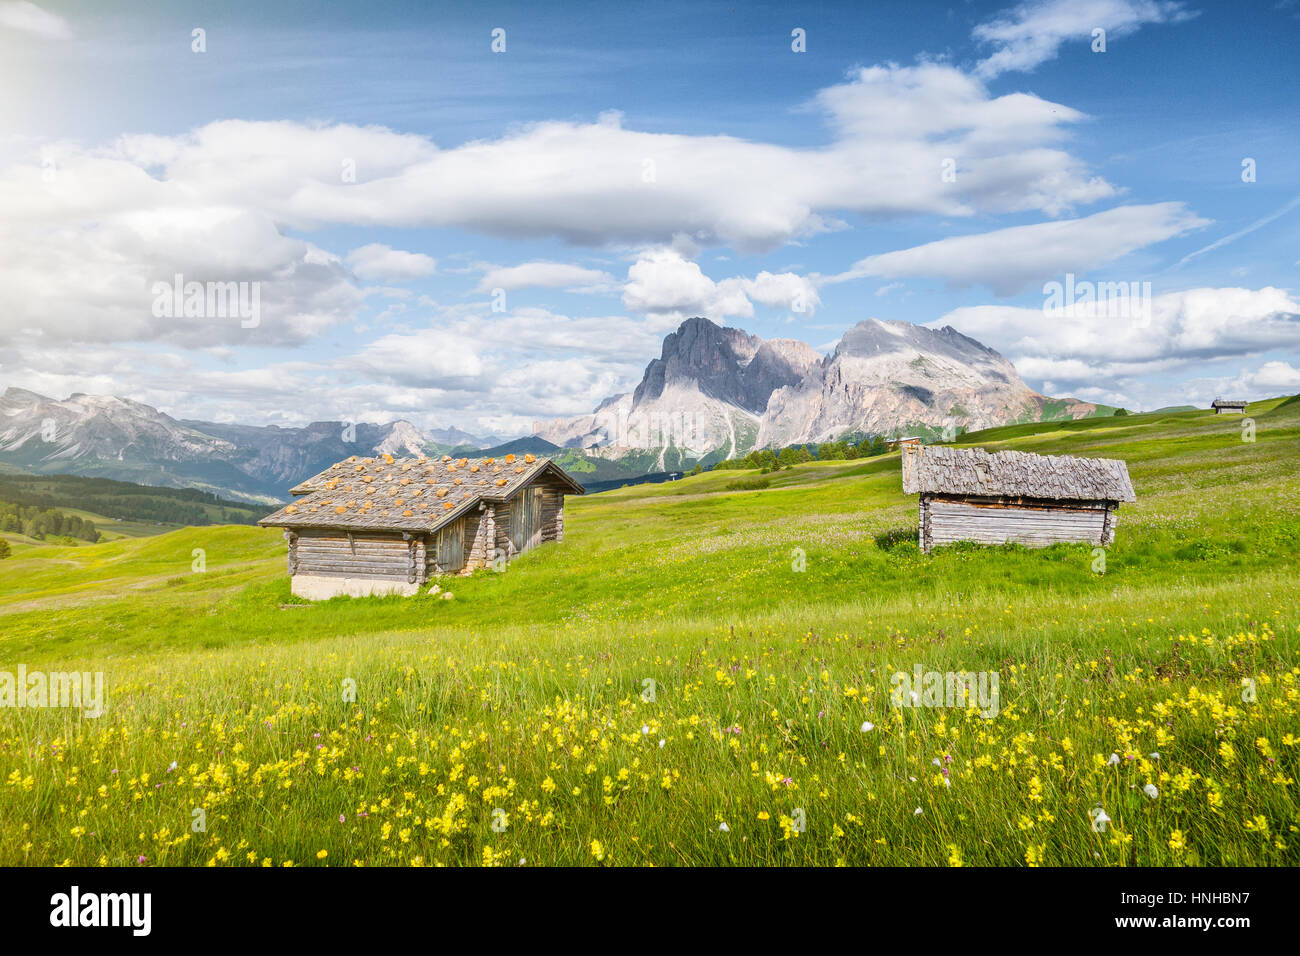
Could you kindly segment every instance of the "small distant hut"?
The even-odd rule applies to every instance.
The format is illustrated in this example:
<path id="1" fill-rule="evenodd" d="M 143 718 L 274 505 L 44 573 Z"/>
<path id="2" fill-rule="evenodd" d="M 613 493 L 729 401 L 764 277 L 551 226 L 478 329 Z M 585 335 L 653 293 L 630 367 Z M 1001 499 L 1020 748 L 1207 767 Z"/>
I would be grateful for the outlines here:
<path id="1" fill-rule="evenodd" d="M 902 470 L 904 493 L 920 495 L 919 547 L 928 554 L 934 546 L 965 540 L 991 544 L 1014 542 L 1035 546 L 1074 541 L 1108 545 L 1113 541 L 1119 503 L 1137 501 L 1124 461 L 1118 460 L 1039 455 L 1015 451 L 991 453 L 983 449 L 912 445 L 903 447 Z"/>
<path id="2" fill-rule="evenodd" d="M 1235 400 L 1219 398 L 1215 398 L 1212 404 L 1212 408 L 1218 415 L 1229 414 L 1245 414 L 1248 402 L 1244 400 Z"/>
<path id="3" fill-rule="evenodd" d="M 918 436 L 904 436 L 893 439 L 888 443 L 892 451 L 910 446 L 918 446 L 922 445 L 922 439 Z"/>
<path id="4" fill-rule="evenodd" d="M 565 495 L 586 493 L 584 488 L 550 459 L 510 455 L 499 458 L 433 458 L 351 457 L 290 489 L 296 500 L 258 523 L 264 526 L 283 528 L 288 542 L 288 567 L 294 595 L 316 600 L 342 595 L 413 594 L 434 576 L 468 572 L 512 557 L 547 541 L 563 541 Z"/>

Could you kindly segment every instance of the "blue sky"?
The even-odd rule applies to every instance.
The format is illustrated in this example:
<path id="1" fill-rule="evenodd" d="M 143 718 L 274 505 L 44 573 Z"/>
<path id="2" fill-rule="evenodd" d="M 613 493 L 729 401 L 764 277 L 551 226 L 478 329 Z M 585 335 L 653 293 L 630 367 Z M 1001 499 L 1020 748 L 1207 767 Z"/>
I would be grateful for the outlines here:
<path id="1" fill-rule="evenodd" d="M 378 3 L 319 10 L 316 5 L 64 3 L 0 3 L 0 279 L 12 302 L 0 319 L 0 382 L 63 397 L 72 391 L 118 393 L 178 415 L 259 424 L 342 418 L 522 434 L 535 419 L 588 412 L 603 396 L 633 387 L 663 334 L 689 314 L 830 349 L 846 328 L 869 317 L 952 325 L 1008 355 L 1034 389 L 1138 408 L 1300 391 L 1300 128 L 1296 96 L 1300 3 L 1206 4 L 1127 0 L 995 4 L 463 4 Z M 151 287 L 179 272 L 188 280 L 260 282 L 261 316 L 253 329 L 224 318 L 154 316 Z M 1044 285 L 1064 278 L 1151 288 L 1142 315 L 1044 314 Z M 505 30 L 505 52 L 491 50 L 495 28 Z M 1105 29 L 1106 51 L 1093 52 L 1095 28 Z M 805 31 L 805 52 L 792 50 L 794 29 Z"/>

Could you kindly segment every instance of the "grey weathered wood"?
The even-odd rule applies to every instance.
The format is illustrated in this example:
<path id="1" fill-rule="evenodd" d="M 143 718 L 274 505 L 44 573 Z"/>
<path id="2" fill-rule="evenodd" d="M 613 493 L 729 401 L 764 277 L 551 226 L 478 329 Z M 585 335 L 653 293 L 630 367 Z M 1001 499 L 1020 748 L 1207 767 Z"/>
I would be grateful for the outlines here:
<path id="1" fill-rule="evenodd" d="M 1107 546 L 1113 542 L 1119 502 L 1136 500 L 1124 461 L 1042 456 L 1016 452 L 989 453 L 981 449 L 933 448 L 909 445 L 902 455 L 904 491 L 920 491 L 918 543 L 927 554 L 934 546 L 964 541 L 993 544 L 1017 542 L 1032 546 L 1075 541 Z"/>
<path id="2" fill-rule="evenodd" d="M 1093 509 L 1071 511 L 1047 508 L 983 507 L 961 502 L 937 501 L 931 503 L 929 541 L 930 547 L 964 540 L 986 543 L 1018 542 L 1028 544 L 1045 544 L 1069 541 L 1081 541 L 1103 544 L 1105 536 L 1106 511 Z"/>
<path id="3" fill-rule="evenodd" d="M 424 584 L 432 575 L 456 573 L 493 565 L 498 553 L 509 559 L 544 542 L 563 540 L 563 496 L 584 493 L 584 489 L 548 459 L 535 460 L 532 456 L 470 459 L 397 459 L 379 456 L 342 461 L 291 490 L 299 499 L 259 523 L 284 528 L 290 545 L 287 566 L 290 574 L 402 579 L 411 584 Z"/>

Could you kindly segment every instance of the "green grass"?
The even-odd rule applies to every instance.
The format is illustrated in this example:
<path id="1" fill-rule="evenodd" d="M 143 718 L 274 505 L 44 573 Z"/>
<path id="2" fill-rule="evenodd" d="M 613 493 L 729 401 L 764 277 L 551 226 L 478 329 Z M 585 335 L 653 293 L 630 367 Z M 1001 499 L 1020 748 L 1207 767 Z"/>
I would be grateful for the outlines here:
<path id="1" fill-rule="evenodd" d="M 901 495 L 898 457 L 807 464 L 770 474 L 724 471 L 568 501 L 565 542 L 522 555 L 507 572 L 451 579 L 454 598 L 341 599 L 303 608 L 290 594 L 279 532 L 231 525 L 79 547 L 24 546 L 0 565 L 0 669 L 102 671 L 109 711 L 95 720 L 65 709 L 0 709 L 0 863 L 319 863 L 354 863 L 874 864 L 1295 865 L 1299 819 L 1295 797 L 1300 575 L 1300 403 L 1255 403 L 1256 441 L 1242 442 L 1241 419 L 1193 411 L 1020 425 L 964 436 L 958 444 L 1127 459 L 1139 501 L 1125 506 L 1101 575 L 1090 546 L 945 548 L 923 557 L 915 547 L 916 501 Z M 922 669 L 998 672 L 1001 711 L 987 721 L 968 709 L 892 707 L 890 676 Z M 1093 832 L 1089 812 L 1100 804 L 1113 821 L 1105 833 Z M 195 809 L 206 812 L 206 831 L 190 831 Z M 1254 680 L 1254 700 L 1242 700 L 1242 679 Z"/>

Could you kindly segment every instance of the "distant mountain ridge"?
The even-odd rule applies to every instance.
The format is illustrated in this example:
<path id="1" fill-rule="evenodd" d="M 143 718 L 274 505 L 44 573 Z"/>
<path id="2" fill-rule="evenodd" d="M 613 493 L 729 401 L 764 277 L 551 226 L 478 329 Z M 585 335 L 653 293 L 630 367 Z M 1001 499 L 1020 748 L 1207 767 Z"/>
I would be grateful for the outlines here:
<path id="1" fill-rule="evenodd" d="M 0 463 L 36 474 L 64 473 L 121 480 L 165 487 L 192 487 L 253 502 L 272 503 L 283 499 L 289 486 L 353 454 L 413 455 L 443 452 L 437 437 L 456 437 L 458 446 L 477 445 L 482 440 L 453 428 L 424 434 L 410 422 L 373 423 L 315 422 L 302 427 L 259 426 L 174 419 L 151 406 L 112 396 L 92 396 L 78 393 L 60 401 L 24 389 L 10 387 L 0 397 Z"/>
<path id="2" fill-rule="evenodd" d="M 30 475 L 64 474 L 120 480 L 164 488 L 193 488 L 241 501 L 273 505 L 286 499 L 289 487 L 351 455 L 412 455 L 533 453 L 553 457 L 579 480 L 609 482 L 635 478 L 647 472 L 638 457 L 625 462 L 593 458 L 531 435 L 507 440 L 495 435 L 478 436 L 454 427 L 423 431 L 405 419 L 385 424 L 322 421 L 299 427 L 263 426 L 175 419 L 149 405 L 118 397 L 75 394 L 61 401 L 25 389 L 10 387 L 0 394 L 0 472 Z"/>

